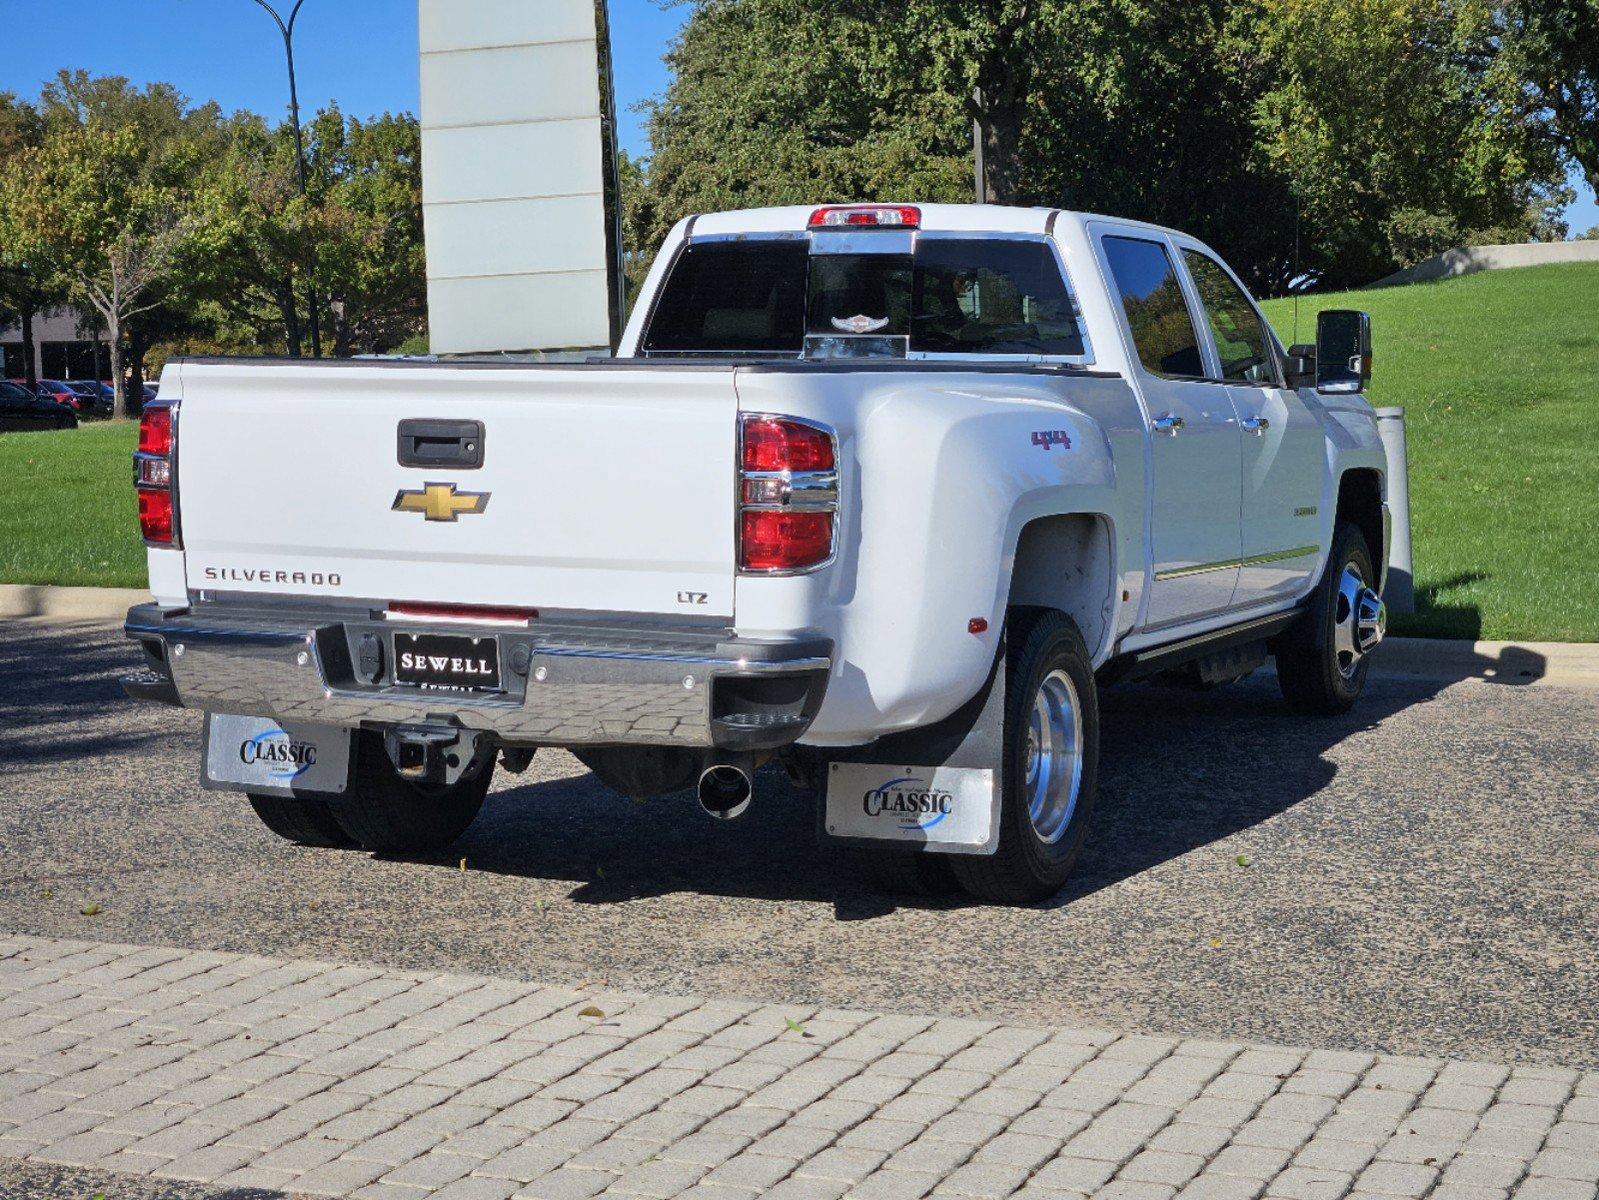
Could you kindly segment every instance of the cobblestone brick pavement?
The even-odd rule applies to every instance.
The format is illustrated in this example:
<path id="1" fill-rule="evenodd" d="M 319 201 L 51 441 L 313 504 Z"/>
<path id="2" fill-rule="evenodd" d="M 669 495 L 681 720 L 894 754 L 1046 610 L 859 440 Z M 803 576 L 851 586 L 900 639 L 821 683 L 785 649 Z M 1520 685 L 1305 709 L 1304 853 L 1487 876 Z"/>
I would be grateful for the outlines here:
<path id="1" fill-rule="evenodd" d="M 243 1189 L 380 1200 L 575 1200 L 596 1195 L 717 1200 L 912 1200 L 923 1195 L 973 1197 L 1240 1198 L 1435 1197 L 1439 1200 L 1594 1200 L 1599 1182 L 1599 1072 L 1143 1036 L 1080 1028 L 1032 1028 L 979 1021 L 557 988 L 477 976 L 423 973 L 264 957 L 0 935 L 0 1157 Z"/>

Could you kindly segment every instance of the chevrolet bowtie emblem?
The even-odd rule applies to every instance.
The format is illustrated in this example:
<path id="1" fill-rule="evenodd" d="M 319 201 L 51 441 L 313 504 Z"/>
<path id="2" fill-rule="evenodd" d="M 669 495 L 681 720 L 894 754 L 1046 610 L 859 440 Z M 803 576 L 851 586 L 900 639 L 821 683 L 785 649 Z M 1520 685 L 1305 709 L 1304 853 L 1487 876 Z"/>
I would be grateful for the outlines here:
<path id="1" fill-rule="evenodd" d="M 456 483 L 427 482 L 418 490 L 398 490 L 392 506 L 393 511 L 422 513 L 427 521 L 456 521 L 459 515 L 481 514 L 486 508 L 491 493 L 458 492 Z"/>

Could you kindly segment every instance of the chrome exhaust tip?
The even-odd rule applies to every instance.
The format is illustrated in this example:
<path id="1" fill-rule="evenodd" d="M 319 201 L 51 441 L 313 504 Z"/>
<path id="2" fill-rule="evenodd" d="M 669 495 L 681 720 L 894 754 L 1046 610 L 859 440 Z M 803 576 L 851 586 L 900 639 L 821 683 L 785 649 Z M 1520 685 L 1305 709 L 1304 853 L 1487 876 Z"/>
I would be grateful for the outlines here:
<path id="1" fill-rule="evenodd" d="M 700 776 L 698 784 L 698 799 L 703 811 L 717 820 L 734 820 L 746 812 L 752 797 L 752 781 L 749 773 L 742 767 L 726 763 L 717 763 L 706 768 Z"/>

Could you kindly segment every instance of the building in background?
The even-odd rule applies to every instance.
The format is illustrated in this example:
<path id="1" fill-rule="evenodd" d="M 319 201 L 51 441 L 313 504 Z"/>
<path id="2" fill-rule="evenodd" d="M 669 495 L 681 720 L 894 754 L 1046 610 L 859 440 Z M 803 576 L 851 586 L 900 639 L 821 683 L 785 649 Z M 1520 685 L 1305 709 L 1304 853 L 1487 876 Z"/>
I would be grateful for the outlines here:
<path id="1" fill-rule="evenodd" d="M 619 337 L 622 308 L 614 111 L 605 0 L 419 0 L 422 177 L 431 349 L 437 354 L 568 352 L 612 348 Z"/>
<path id="2" fill-rule="evenodd" d="M 99 329 L 84 323 L 76 312 L 70 309 L 55 309 L 36 315 L 33 325 L 36 378 L 107 380 L 111 374 L 109 348 Z M 3 355 L 4 367 L 0 377 L 17 379 L 25 377 L 26 369 L 21 323 L 0 327 L 0 351 Z"/>

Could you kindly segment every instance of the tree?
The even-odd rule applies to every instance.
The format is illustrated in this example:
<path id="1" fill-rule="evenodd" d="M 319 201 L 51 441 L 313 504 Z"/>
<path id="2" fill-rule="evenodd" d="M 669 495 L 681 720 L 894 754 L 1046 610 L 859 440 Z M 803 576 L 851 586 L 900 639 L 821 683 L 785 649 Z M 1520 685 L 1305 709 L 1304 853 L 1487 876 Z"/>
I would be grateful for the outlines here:
<path id="1" fill-rule="evenodd" d="M 1481 52 L 1490 59 L 1504 84 L 1519 96 L 1527 118 L 1544 130 L 1562 154 L 1578 166 L 1588 187 L 1599 194 L 1599 0 L 1513 0 L 1492 5 L 1479 26 L 1482 32 Z"/>
<path id="2" fill-rule="evenodd" d="M 1000 201 L 1102 211 L 1184 228 L 1212 243 L 1260 292 L 1279 292 L 1302 267 L 1328 283 L 1362 283 L 1461 239 L 1544 236 L 1558 228 L 1560 173 L 1546 136 L 1475 54 L 1471 39 L 1489 0 L 1185 0 L 905 0 L 890 10 L 826 0 L 699 0 L 667 58 L 675 79 L 649 110 L 653 158 L 631 204 L 653 245 L 681 215 L 712 208 L 839 199 L 970 199 L 973 117 L 982 129 L 988 192 Z"/>
<path id="3" fill-rule="evenodd" d="M 426 327 L 426 267 L 423 247 L 419 124 L 413 116 L 385 114 L 367 121 L 346 117 L 334 106 L 318 114 L 310 124 L 309 167 L 313 200 L 309 230 L 315 265 L 315 291 L 326 306 L 322 327 L 332 330 L 333 354 L 384 353 Z"/>
<path id="4" fill-rule="evenodd" d="M 833 199 L 965 201 L 971 199 L 973 119 L 983 132 L 987 193 L 996 201 L 1105 211 L 1183 226 L 1216 243 L 1254 283 L 1275 286 L 1292 274 L 1293 210 L 1283 178 L 1259 150 L 1251 110 L 1263 67 L 1241 13 L 1255 9 L 1223 0 L 1151 5 L 1128 0 L 1047 0 L 979 5 L 947 0 L 909 0 L 890 15 L 833 0 L 701 0 L 667 57 L 676 77 L 649 112 L 653 154 L 644 193 L 628 200 L 651 247 L 678 216 L 709 208 Z"/>
<path id="5" fill-rule="evenodd" d="M 648 107 L 653 154 L 648 167 L 649 213 L 630 205 L 631 214 L 645 217 L 640 231 L 651 252 L 674 220 L 697 210 L 825 200 L 915 198 L 956 201 L 971 197 L 971 128 L 964 97 L 928 88 L 897 41 L 908 35 L 909 22 L 888 22 L 849 6 L 792 0 L 701 0 L 666 56 L 675 78 L 664 95 Z"/>
<path id="6" fill-rule="evenodd" d="M 195 279 L 224 338 L 258 346 L 277 343 L 289 357 L 298 357 L 302 349 L 302 322 L 296 294 L 297 281 L 310 257 L 306 249 L 312 234 L 309 202 L 299 196 L 292 133 L 287 124 L 271 130 L 258 115 L 243 113 L 229 121 L 224 131 L 225 147 L 204 172 L 198 194 L 199 225 L 195 233 Z"/>
<path id="7" fill-rule="evenodd" d="M 1502 95 L 1474 52 L 1475 12 L 1429 0 L 1264 0 L 1259 43 L 1274 76 L 1256 104 L 1256 126 L 1267 155 L 1303 206 L 1307 268 L 1329 285 L 1358 284 L 1493 230 L 1494 237 L 1521 240 L 1534 233 L 1562 198 L 1560 165 L 1547 142 Z"/>
<path id="8" fill-rule="evenodd" d="M 87 125 L 63 124 L 47 130 L 39 146 L 22 150 L 13 160 L 17 168 L 0 181 L 0 233 L 26 261 L 47 260 L 76 299 L 93 309 L 103 322 L 109 338 L 117 410 L 129 416 L 137 413 L 126 392 L 123 338 L 129 321 L 160 303 L 160 288 L 182 258 L 193 224 L 184 183 L 192 164 L 181 154 L 152 155 L 152 148 L 132 127 L 104 128 L 93 120 Z"/>
<path id="9" fill-rule="evenodd" d="M 51 270 L 37 263 L 13 257 L 13 247 L 0 246 L 0 315 L 14 314 L 20 328 L 24 378 L 31 388 L 38 382 L 39 365 L 35 359 L 34 323 L 38 315 L 64 302 L 66 293 Z"/>
<path id="10" fill-rule="evenodd" d="M 425 262 L 422 243 L 419 128 L 413 116 L 388 114 L 366 121 L 346 117 L 334 106 L 320 113 L 305 126 L 309 194 L 299 196 L 292 125 L 271 128 L 253 114 L 240 114 L 226 126 L 226 147 L 207 172 L 200 196 L 202 218 L 193 259 L 200 287 L 224 337 L 258 345 L 278 343 L 291 358 L 300 355 L 306 321 L 297 299 L 308 263 L 321 308 L 320 325 L 331 332 L 333 353 L 386 352 L 425 327 Z"/>
<path id="11" fill-rule="evenodd" d="M 40 312 L 63 301 L 64 293 L 54 281 L 48 264 L 21 257 L 18 245 L 0 241 L 0 318 L 14 316 L 20 327 L 22 338 L 23 372 L 30 387 L 37 382 L 39 368 L 34 356 L 34 320 Z M 10 175 L 21 167 L 13 161 L 20 151 L 37 145 L 42 135 L 43 125 L 38 109 L 10 93 L 0 93 L 0 176 Z"/>

